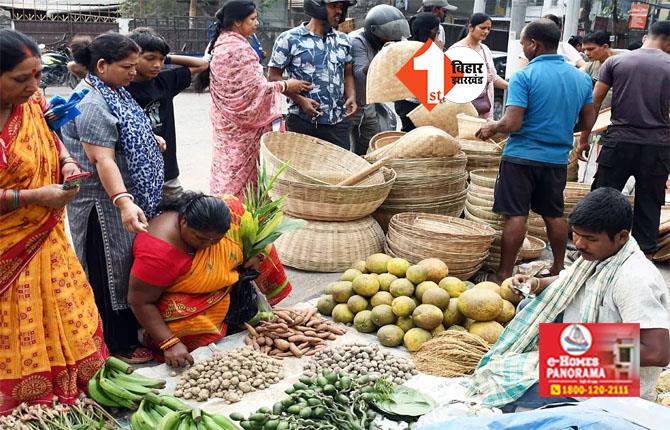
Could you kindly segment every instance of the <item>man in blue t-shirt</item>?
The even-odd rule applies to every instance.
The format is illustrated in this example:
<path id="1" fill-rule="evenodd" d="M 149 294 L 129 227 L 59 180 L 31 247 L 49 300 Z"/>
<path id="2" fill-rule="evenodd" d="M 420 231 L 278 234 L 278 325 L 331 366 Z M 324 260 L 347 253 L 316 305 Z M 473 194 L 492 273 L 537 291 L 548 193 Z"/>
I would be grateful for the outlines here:
<path id="1" fill-rule="evenodd" d="M 568 63 L 557 52 L 561 32 L 554 22 L 547 19 L 541 19 L 532 22 L 526 26 L 521 34 L 521 43 L 524 54 L 530 61 L 528 66 L 514 74 L 510 80 L 506 111 L 502 120 L 484 125 L 476 135 L 484 141 L 497 133 L 511 133 L 504 151 L 495 188 L 493 211 L 504 216 L 501 252 L 501 262 L 497 272 L 491 280 L 499 282 L 511 276 L 518 252 L 522 245 L 526 232 L 526 221 L 530 209 L 542 216 L 546 225 L 554 259 L 550 272 L 554 276 L 562 270 L 568 234 L 567 225 L 563 219 L 564 206 L 563 193 L 566 184 L 568 156 L 573 147 L 573 132 L 592 127 L 595 118 L 592 101 L 591 80 L 589 76 Z"/>

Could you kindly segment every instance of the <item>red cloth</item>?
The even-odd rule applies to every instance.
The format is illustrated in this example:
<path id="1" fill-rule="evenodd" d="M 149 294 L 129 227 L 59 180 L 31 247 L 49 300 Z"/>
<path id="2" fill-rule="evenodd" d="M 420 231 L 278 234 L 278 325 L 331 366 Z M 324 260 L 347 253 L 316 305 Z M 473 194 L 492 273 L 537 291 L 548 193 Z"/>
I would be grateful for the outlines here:
<path id="1" fill-rule="evenodd" d="M 163 287 L 168 287 L 172 285 L 177 278 L 185 274 L 190 270 L 193 258 L 171 244 L 166 242 L 147 233 L 139 232 L 136 237 L 133 246 L 134 261 L 131 270 L 131 274 L 136 278 L 148 284 Z"/>

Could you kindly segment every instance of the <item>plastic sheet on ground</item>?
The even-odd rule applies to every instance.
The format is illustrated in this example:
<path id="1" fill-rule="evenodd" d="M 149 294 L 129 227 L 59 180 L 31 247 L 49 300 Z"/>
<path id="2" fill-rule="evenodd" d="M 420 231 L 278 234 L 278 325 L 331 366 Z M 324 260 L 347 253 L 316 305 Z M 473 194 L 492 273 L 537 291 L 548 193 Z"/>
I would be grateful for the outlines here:
<path id="1" fill-rule="evenodd" d="M 239 403 L 228 404 L 222 399 L 214 398 L 204 402 L 182 399 L 191 406 L 198 407 L 212 413 L 227 414 L 234 412 L 239 412 L 247 415 L 253 413 L 260 407 L 265 406 L 270 407 L 275 403 L 289 396 L 283 391 L 296 382 L 303 372 L 303 367 L 311 357 L 295 358 L 289 357 L 283 359 L 284 369 L 284 379 L 266 389 L 245 394 Z M 419 390 L 429 395 L 439 404 L 454 399 L 465 400 L 465 389 L 458 383 L 464 378 L 443 378 L 419 373 L 404 384 L 410 387 Z M 387 348 L 380 345 L 375 335 L 359 333 L 352 327 L 347 327 L 347 332 L 333 341 L 327 343 L 329 347 L 347 344 L 375 344 L 380 348 L 395 355 L 410 358 L 410 353 L 404 348 Z M 216 349 L 230 351 L 238 347 L 244 346 L 245 331 L 226 337 L 214 345 L 199 348 L 192 352 L 193 357 L 196 363 L 204 360 L 212 355 Z M 182 372 L 188 369 L 177 370 L 177 376 L 170 376 L 175 370 L 163 364 L 157 366 L 138 369 L 139 374 L 167 380 L 167 384 L 161 394 L 173 394 Z M 296 305 L 295 308 L 314 307 L 315 301 Z M 394 426 L 382 427 L 391 430 Z"/>
<path id="2" fill-rule="evenodd" d="M 496 429 L 517 430 L 560 430 L 564 429 L 597 430 L 603 429 L 612 430 L 663 430 L 669 428 L 670 418 L 670 409 L 639 398 L 593 398 L 570 406 L 557 407 L 511 414 L 456 418 L 454 417 L 445 417 L 427 422 L 428 415 L 422 417 L 414 428 L 418 430 L 461 430 L 465 428 L 471 430 L 492 430 Z M 440 412 L 436 409 L 433 413 Z"/>

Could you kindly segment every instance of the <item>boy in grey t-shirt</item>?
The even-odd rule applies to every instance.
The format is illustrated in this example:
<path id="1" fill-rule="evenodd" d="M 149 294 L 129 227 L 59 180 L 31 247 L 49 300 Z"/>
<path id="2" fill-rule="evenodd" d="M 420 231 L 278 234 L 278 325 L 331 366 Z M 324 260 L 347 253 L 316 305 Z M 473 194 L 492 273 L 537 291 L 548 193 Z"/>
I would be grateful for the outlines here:
<path id="1" fill-rule="evenodd" d="M 665 199 L 665 186 L 670 170 L 670 20 L 654 22 L 642 48 L 629 53 L 612 57 L 605 61 L 599 73 L 593 96 L 596 113 L 609 88 L 613 88 L 611 122 L 601 142 L 603 146 L 598 159 L 598 169 L 593 187 L 611 187 L 621 190 L 631 175 L 636 181 L 633 235 L 644 253 L 651 256 L 657 249 L 657 235 L 660 219 L 660 209 Z M 588 130 L 582 133 L 578 150 L 579 155 L 588 148 Z"/>

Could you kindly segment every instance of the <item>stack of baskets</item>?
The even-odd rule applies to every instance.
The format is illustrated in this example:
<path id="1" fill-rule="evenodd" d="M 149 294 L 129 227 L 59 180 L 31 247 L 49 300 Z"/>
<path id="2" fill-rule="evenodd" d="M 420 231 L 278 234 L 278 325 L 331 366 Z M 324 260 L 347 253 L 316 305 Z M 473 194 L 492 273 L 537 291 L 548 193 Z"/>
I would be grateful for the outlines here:
<path id="1" fill-rule="evenodd" d="M 494 237 L 495 233 L 494 229 L 484 224 L 442 215 L 418 213 L 400 213 L 391 218 L 388 229 L 386 251 L 388 255 L 404 258 L 411 262 L 416 263 L 426 258 L 438 258 L 445 262 L 449 269 L 449 275 L 455 276 L 465 280 L 473 276 L 483 265 Z"/>
<path id="2" fill-rule="evenodd" d="M 354 154 L 327 142 L 310 136 L 288 132 L 284 133 L 270 132 L 261 137 L 261 160 L 271 177 L 285 162 L 289 162 L 288 166 L 272 187 L 271 196 L 274 200 L 286 195 L 284 210 L 288 216 L 308 220 L 307 225 L 303 229 L 282 235 L 275 244 L 281 260 L 285 265 L 299 269 L 324 272 L 344 271 L 354 261 L 367 258 L 371 254 L 383 251 L 384 233 L 376 221 L 370 216 L 386 198 L 397 177 L 392 169 L 383 168 L 352 187 L 336 185 L 346 178 L 370 166 L 368 162 Z"/>
<path id="3" fill-rule="evenodd" d="M 414 145 L 419 145 L 412 139 L 430 137 L 431 133 L 447 136 L 456 149 L 458 143 L 443 131 L 429 126 L 420 127 L 405 135 L 373 139 L 374 150 L 365 157 L 373 162 L 379 158 L 379 151 L 390 144 L 405 147 L 403 158 L 394 157 L 386 161 L 385 166 L 394 170 L 397 176 L 392 188 L 387 198 L 373 215 L 385 230 L 391 218 L 396 214 L 403 212 L 417 212 L 447 215 L 458 217 L 462 212 L 467 194 L 467 174 L 464 169 L 467 161 L 465 154 L 457 149 L 453 156 L 441 151 L 408 151 Z"/>
<path id="4" fill-rule="evenodd" d="M 584 198 L 590 192 L 591 186 L 590 184 L 581 183 L 577 182 L 567 182 L 563 193 L 564 197 L 564 218 L 567 219 L 567 218 L 574 208 L 576 204 Z"/>
<path id="5" fill-rule="evenodd" d="M 491 269 L 497 268 L 500 262 L 502 232 L 504 224 L 503 216 L 492 212 L 493 204 L 494 190 L 497 174 L 497 169 L 484 169 L 480 170 L 475 170 L 470 172 L 470 182 L 465 209 L 465 219 L 481 223 L 485 223 L 492 227 L 496 233 L 485 266 Z M 523 246 L 518 255 L 517 259 L 533 259 L 539 257 L 546 246 L 545 242 L 539 238 L 531 236 L 527 236 Z"/>
<path id="6" fill-rule="evenodd" d="M 500 164 L 502 153 L 506 140 L 504 136 L 498 135 L 488 141 L 483 141 L 476 138 L 475 134 L 486 121 L 480 118 L 471 116 L 464 114 L 457 115 L 458 123 L 458 131 L 459 143 L 468 160 L 466 168 L 468 172 L 474 170 L 483 169 L 498 168 Z"/>

